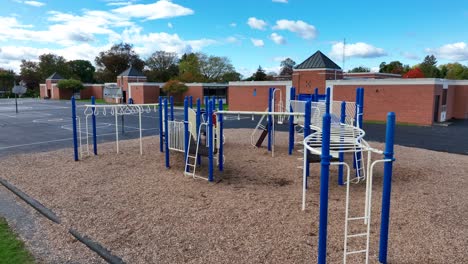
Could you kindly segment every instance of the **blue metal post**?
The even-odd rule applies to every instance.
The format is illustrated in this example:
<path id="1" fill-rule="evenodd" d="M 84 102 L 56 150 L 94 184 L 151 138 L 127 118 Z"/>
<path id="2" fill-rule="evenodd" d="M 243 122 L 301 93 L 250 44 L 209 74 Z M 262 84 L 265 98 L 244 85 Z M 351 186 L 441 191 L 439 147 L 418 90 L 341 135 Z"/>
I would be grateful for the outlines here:
<path id="1" fill-rule="evenodd" d="M 173 121 L 174 121 L 174 100 L 173 96 L 170 96 L 170 120 Z"/>
<path id="2" fill-rule="evenodd" d="M 77 130 L 77 126 L 76 117 L 77 119 L 76 112 L 76 104 L 74 96 L 71 97 L 72 109 L 72 117 L 73 131 L 73 135 L 74 153 L 74 160 L 77 161 L 79 160 L 78 155 L 78 147 Z"/>
<path id="3" fill-rule="evenodd" d="M 95 107 L 92 107 L 92 121 L 93 139 L 93 147 L 94 155 L 97 155 L 97 139 L 96 122 Z M 93 95 L 91 98 L 91 104 L 94 105 L 95 105 L 95 98 Z"/>
<path id="4" fill-rule="evenodd" d="M 323 118 L 322 145 L 321 165 L 320 188 L 320 197 L 319 220 L 319 230 L 318 253 L 318 264 L 326 264 L 327 238 L 327 232 L 328 210 L 328 200 L 329 178 L 330 154 L 330 139 L 331 115 L 327 112 Z"/>
<path id="5" fill-rule="evenodd" d="M 198 137 L 199 130 L 201 123 L 201 101 L 199 97 L 196 102 L 197 111 L 196 114 L 196 136 Z M 201 163 L 201 159 L 200 155 L 197 155 L 197 164 L 200 165 Z M 197 140 L 198 140 L 198 138 L 194 139 Z"/>
<path id="6" fill-rule="evenodd" d="M 272 124 L 272 116 L 270 115 L 268 115 L 267 120 L 268 143 L 267 149 L 270 151 L 272 150 Z M 268 112 L 272 112 L 272 110 L 273 104 L 272 106 L 273 94 L 274 88 L 269 88 L 268 105 Z"/>
<path id="7" fill-rule="evenodd" d="M 208 137 L 207 138 L 209 142 L 208 144 L 209 148 L 208 155 L 209 164 L 208 171 L 209 169 L 208 181 L 212 182 L 213 180 L 213 163 L 214 165 L 213 158 L 213 152 L 214 148 L 213 143 L 213 121 L 212 116 L 213 102 L 209 101 L 207 109 L 208 109 L 207 113 L 208 121 L 208 129 L 207 133 Z"/>
<path id="8" fill-rule="evenodd" d="M 219 158 L 218 157 L 219 166 L 218 164 L 219 170 L 219 171 L 223 171 L 223 167 L 224 159 L 223 155 L 224 151 L 223 140 L 223 125 L 224 127 L 223 120 L 223 116 L 222 114 L 218 114 L 217 117 L 218 117 L 217 122 L 218 120 L 219 131 L 220 133 L 218 137 L 220 147 L 219 145 L 219 149 L 218 152 Z M 223 109 L 223 103 L 222 99 L 219 99 L 219 106 L 218 108 L 221 112 Z"/>
<path id="9" fill-rule="evenodd" d="M 344 101 L 342 101 L 341 106 L 341 112 L 340 119 L 340 123 L 344 124 L 346 121 L 346 102 Z M 344 167 L 343 165 L 339 165 L 338 170 L 338 183 L 339 185 L 343 185 L 344 184 L 343 177 L 343 171 Z M 339 152 L 339 162 L 344 162 L 344 152 Z M 340 139 L 342 143 L 344 139 L 342 136 Z"/>
<path id="10" fill-rule="evenodd" d="M 205 104 L 204 106 L 205 110 L 205 122 L 207 122 L 207 116 L 208 108 L 209 96 L 205 96 L 204 98 Z"/>
<path id="11" fill-rule="evenodd" d="M 360 109 L 359 104 L 360 106 L 360 101 L 361 97 L 360 94 L 360 90 L 359 86 L 356 90 L 356 98 L 355 113 L 354 122 L 353 122 L 355 127 L 358 127 L 359 125 L 359 114 L 358 114 Z M 353 155 L 353 168 L 356 169 L 356 155 Z"/>
<path id="12" fill-rule="evenodd" d="M 359 104 L 360 110 L 360 112 L 361 114 L 359 118 L 359 123 L 361 130 L 363 127 L 363 122 L 364 106 L 364 87 L 363 89 L 361 86 L 359 96 L 360 94 L 360 101 L 359 99 L 360 105 Z"/>
<path id="13" fill-rule="evenodd" d="M 192 108 L 193 108 L 193 96 L 189 96 L 189 107 Z"/>
<path id="14" fill-rule="evenodd" d="M 164 143 L 163 132 L 164 128 L 163 127 L 163 108 L 162 99 L 163 98 L 159 97 L 159 103 L 158 107 L 159 111 L 159 130 L 160 148 L 160 152 L 164 152 L 164 148 L 163 147 Z"/>
<path id="15" fill-rule="evenodd" d="M 387 263 L 388 236 L 389 228 L 390 206 L 391 195 L 392 173 L 392 169 L 394 158 L 394 131 L 396 119 L 394 111 L 387 114 L 386 139 L 384 157 L 386 159 L 393 160 L 390 162 L 385 162 L 384 166 L 383 187 L 382 200 L 381 225 L 380 232 L 379 255 L 379 261 L 382 263 Z"/>
<path id="16" fill-rule="evenodd" d="M 168 102 L 166 97 L 164 100 L 164 119 L 165 135 L 164 139 L 165 145 L 165 162 L 166 168 L 170 168 L 169 146 L 168 142 L 169 138 L 168 121 L 169 123 L 168 116 Z"/>
<path id="17" fill-rule="evenodd" d="M 129 98 L 128 103 L 129 104 L 134 104 L 133 98 Z"/>
<path id="18" fill-rule="evenodd" d="M 318 102 L 319 93 L 319 89 L 317 88 L 315 88 L 314 93 L 314 99 L 315 97 L 314 101 L 317 102 Z"/>
<path id="19" fill-rule="evenodd" d="M 326 88 L 326 99 L 325 103 L 326 107 L 326 113 L 330 113 L 330 95 L 331 91 L 330 88 Z"/>
<path id="20" fill-rule="evenodd" d="M 184 99 L 184 157 L 185 159 L 183 160 L 187 160 L 187 156 L 189 155 L 188 148 L 189 150 L 189 135 L 190 137 L 189 129 L 188 110 L 189 104 L 188 99 L 186 96 Z M 191 169 L 187 166 L 185 168 L 186 173 L 187 172 Z"/>
<path id="21" fill-rule="evenodd" d="M 311 134 L 311 128 L 310 130 L 311 120 L 311 102 L 312 101 L 308 100 L 305 105 L 305 109 L 304 126 L 304 138 L 305 138 Z M 305 156 L 306 160 L 305 165 L 306 172 L 306 176 L 309 177 L 310 173 L 310 165 L 308 159 L 308 155 Z M 306 187 L 308 186 L 307 182 L 306 183 Z M 308 179 L 306 177 L 306 182 Z"/>
<path id="22" fill-rule="evenodd" d="M 289 118 L 289 145 L 288 154 L 291 155 L 294 148 L 294 137 L 295 133 L 294 124 L 294 116 L 291 115 Z M 290 92 L 290 100 L 294 100 L 295 96 L 295 88 L 293 87 L 291 87 Z M 289 112 L 293 112 L 292 106 L 290 104 L 290 107 Z"/>

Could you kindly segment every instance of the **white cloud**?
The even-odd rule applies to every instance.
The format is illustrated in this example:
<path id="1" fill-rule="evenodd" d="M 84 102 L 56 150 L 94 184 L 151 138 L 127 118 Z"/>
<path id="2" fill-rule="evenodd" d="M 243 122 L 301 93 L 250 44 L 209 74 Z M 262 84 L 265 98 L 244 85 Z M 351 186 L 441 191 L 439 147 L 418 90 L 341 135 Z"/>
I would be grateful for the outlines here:
<path id="1" fill-rule="evenodd" d="M 417 55 L 409 52 L 401 52 L 400 54 L 407 59 L 414 60 L 419 60 L 421 59 L 420 56 Z"/>
<path id="2" fill-rule="evenodd" d="M 168 22 L 167 26 L 169 26 L 167 27 L 172 29 L 173 28 L 173 24 L 169 22 Z"/>
<path id="3" fill-rule="evenodd" d="M 286 39 L 282 36 L 276 33 L 273 33 L 270 35 L 270 39 L 277 44 L 286 44 Z"/>
<path id="4" fill-rule="evenodd" d="M 384 49 L 375 47 L 369 44 L 362 42 L 358 42 L 353 44 L 346 44 L 345 49 L 345 57 L 373 58 L 380 57 L 387 55 Z M 339 42 L 332 45 L 332 49 L 329 55 L 335 59 L 341 59 L 343 55 L 343 42 Z"/>
<path id="5" fill-rule="evenodd" d="M 264 41 L 260 39 L 257 39 L 251 38 L 251 41 L 254 46 L 259 47 L 263 47 L 264 45 Z"/>
<path id="6" fill-rule="evenodd" d="M 236 37 L 234 36 L 229 36 L 231 37 L 226 38 L 226 42 L 231 43 L 237 43 L 241 41 Z"/>
<path id="7" fill-rule="evenodd" d="M 125 6 L 133 4 L 136 1 L 134 0 L 129 1 L 125 0 L 109 0 L 107 4 L 105 5 L 110 6 Z"/>
<path id="8" fill-rule="evenodd" d="M 229 27 L 236 27 L 237 25 L 237 24 L 233 22 L 233 23 L 228 24 L 231 26 Z"/>
<path id="9" fill-rule="evenodd" d="M 112 10 L 112 12 L 117 13 L 123 16 L 138 18 L 144 18 L 150 20 L 190 15 L 194 14 L 193 10 L 171 2 L 167 0 L 160 0 L 156 2 L 151 4 L 142 4 L 130 5 L 122 7 Z"/>
<path id="10" fill-rule="evenodd" d="M 428 53 L 433 53 L 436 57 L 444 59 L 452 60 L 457 61 L 463 61 L 468 60 L 468 44 L 464 42 L 456 42 L 458 43 L 447 44 L 435 49 L 431 49 L 429 48 L 425 50 Z"/>
<path id="11" fill-rule="evenodd" d="M 37 1 L 24 1 L 23 3 L 27 5 L 33 6 L 36 7 L 40 7 L 45 5 L 45 3 Z"/>
<path id="12" fill-rule="evenodd" d="M 375 66 L 377 67 L 372 67 L 370 68 L 371 72 L 379 72 L 380 68 L 381 67 L 379 67 Z"/>
<path id="13" fill-rule="evenodd" d="M 265 30 L 265 28 L 267 25 L 267 24 L 264 20 L 258 19 L 254 17 L 250 17 L 247 22 L 247 23 L 250 27 L 254 29 Z"/>
<path id="14" fill-rule="evenodd" d="M 272 2 L 283 3 L 288 3 L 288 0 L 272 0 Z"/>
<path id="15" fill-rule="evenodd" d="M 279 57 L 275 57 L 274 56 L 273 61 L 277 62 L 281 62 L 285 60 L 285 59 L 289 57 L 279 56 Z"/>
<path id="16" fill-rule="evenodd" d="M 283 19 L 281 20 L 276 21 L 276 25 L 272 29 L 279 30 L 287 30 L 293 32 L 297 34 L 301 37 L 305 39 L 314 39 L 317 35 L 317 31 L 315 27 L 301 20 L 294 21 L 290 20 Z"/>

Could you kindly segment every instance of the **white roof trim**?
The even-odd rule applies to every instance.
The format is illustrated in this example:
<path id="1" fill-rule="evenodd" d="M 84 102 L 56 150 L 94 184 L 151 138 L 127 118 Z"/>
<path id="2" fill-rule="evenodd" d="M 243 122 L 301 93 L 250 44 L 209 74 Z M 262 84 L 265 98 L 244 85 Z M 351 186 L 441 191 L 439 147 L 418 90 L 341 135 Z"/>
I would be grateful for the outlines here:
<path id="1" fill-rule="evenodd" d="M 327 80 L 326 83 L 327 86 L 334 85 L 428 85 L 426 84 L 433 85 L 468 85 L 468 80 L 453 80 L 430 78 L 424 78 L 404 79 L 397 78 L 399 79 L 357 79 L 335 80 Z"/>
<path id="2" fill-rule="evenodd" d="M 347 75 L 363 75 L 372 74 L 386 76 L 391 76 L 400 77 L 403 75 L 397 74 L 387 73 L 371 72 L 359 72 L 357 73 L 344 73 L 345 77 Z"/>
<path id="3" fill-rule="evenodd" d="M 292 81 L 237 81 L 233 82 L 229 82 L 229 86 L 276 86 L 274 85 L 281 86 L 292 86 Z"/>
<path id="4" fill-rule="evenodd" d="M 147 85 L 151 85 L 156 86 L 154 85 L 162 86 L 166 83 L 149 82 L 132 82 L 127 84 L 130 86 L 131 85 L 143 85 L 143 86 Z"/>
<path id="5" fill-rule="evenodd" d="M 341 69 L 324 68 L 313 68 L 311 69 L 293 69 L 293 72 L 306 71 L 330 71 L 343 72 L 343 70 Z"/>

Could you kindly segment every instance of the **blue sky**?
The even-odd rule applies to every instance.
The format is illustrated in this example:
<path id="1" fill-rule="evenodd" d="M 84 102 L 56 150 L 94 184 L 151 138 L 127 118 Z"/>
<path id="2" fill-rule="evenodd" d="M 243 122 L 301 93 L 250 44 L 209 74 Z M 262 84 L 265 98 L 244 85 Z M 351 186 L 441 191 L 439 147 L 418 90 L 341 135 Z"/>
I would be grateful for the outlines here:
<path id="1" fill-rule="evenodd" d="M 345 70 L 361 65 L 374 69 L 383 61 L 399 60 L 406 64 L 413 65 L 421 61 L 425 55 L 434 54 L 440 63 L 459 61 L 468 65 L 468 1 L 456 0 L 401 1 L 397 0 L 384 3 L 371 1 L 253 0 L 81 0 L 77 1 L 53 0 L 3 0 L 0 12 L 0 67 L 18 71 L 21 59 L 34 60 L 41 54 L 51 52 L 63 56 L 67 59 L 86 59 L 93 61 L 99 51 L 107 50 L 114 43 L 131 42 L 144 60 L 155 50 L 165 50 L 182 54 L 189 51 L 200 52 L 230 58 L 237 71 L 248 77 L 260 65 L 268 71 L 278 71 L 281 59 L 289 57 L 299 63 L 319 49 L 342 67 L 343 39 L 346 38 L 345 53 L 346 57 Z"/>

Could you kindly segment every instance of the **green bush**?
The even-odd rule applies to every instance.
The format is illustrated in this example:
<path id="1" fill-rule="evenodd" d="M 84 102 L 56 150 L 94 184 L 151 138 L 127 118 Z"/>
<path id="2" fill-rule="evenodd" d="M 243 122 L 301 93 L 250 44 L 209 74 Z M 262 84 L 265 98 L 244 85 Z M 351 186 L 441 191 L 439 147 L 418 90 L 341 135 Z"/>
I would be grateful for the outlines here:
<path id="1" fill-rule="evenodd" d="M 60 80 L 57 85 L 59 89 L 66 89 L 71 90 L 74 92 L 80 91 L 80 90 L 84 89 L 84 87 L 81 81 L 73 79 L 67 79 L 65 80 Z"/>
<path id="2" fill-rule="evenodd" d="M 162 89 L 166 94 L 171 95 L 181 94 L 187 91 L 188 89 L 188 87 L 184 84 L 180 82 L 177 80 L 169 80 L 162 88 Z"/>

